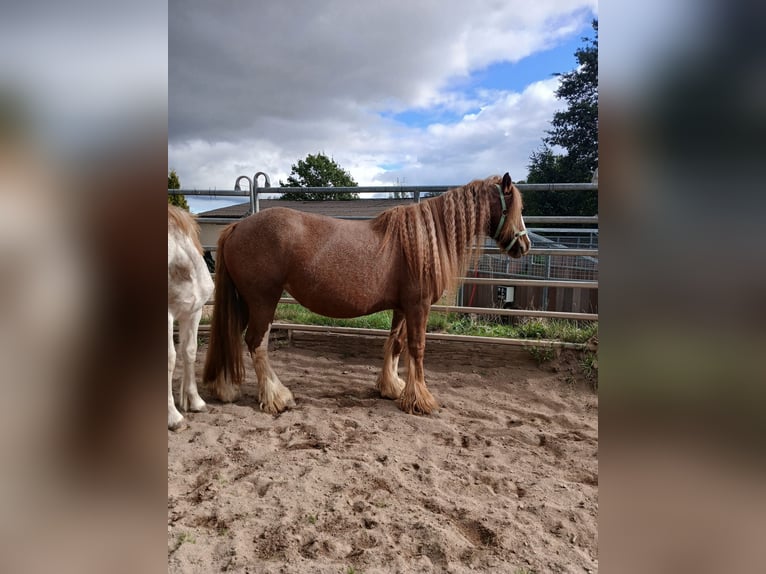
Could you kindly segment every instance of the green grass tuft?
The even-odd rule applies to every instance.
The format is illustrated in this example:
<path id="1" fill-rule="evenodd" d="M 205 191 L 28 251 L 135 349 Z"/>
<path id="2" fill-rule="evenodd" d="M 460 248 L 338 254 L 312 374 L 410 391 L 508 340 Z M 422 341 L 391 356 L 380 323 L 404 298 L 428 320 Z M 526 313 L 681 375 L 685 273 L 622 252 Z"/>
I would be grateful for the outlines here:
<path id="1" fill-rule="evenodd" d="M 585 353 L 580 361 L 580 366 L 584 375 L 586 380 L 592 385 L 595 390 L 598 386 L 598 364 L 597 355 L 591 352 Z"/>
<path id="2" fill-rule="evenodd" d="M 527 350 L 532 357 L 537 363 L 539 365 L 552 360 L 555 358 L 556 354 L 555 350 L 550 347 L 528 347 Z"/>
<path id="3" fill-rule="evenodd" d="M 462 335 L 550 340 L 578 343 L 584 343 L 598 332 L 598 322 L 575 321 L 560 319 L 534 318 L 522 318 L 516 326 L 493 321 L 488 318 L 479 318 L 460 314 L 431 312 L 426 331 Z M 367 328 L 389 330 L 392 318 L 392 311 L 384 311 L 353 319 L 334 319 L 315 314 L 298 305 L 292 304 L 279 304 L 274 320 L 282 322 L 315 325 Z"/>

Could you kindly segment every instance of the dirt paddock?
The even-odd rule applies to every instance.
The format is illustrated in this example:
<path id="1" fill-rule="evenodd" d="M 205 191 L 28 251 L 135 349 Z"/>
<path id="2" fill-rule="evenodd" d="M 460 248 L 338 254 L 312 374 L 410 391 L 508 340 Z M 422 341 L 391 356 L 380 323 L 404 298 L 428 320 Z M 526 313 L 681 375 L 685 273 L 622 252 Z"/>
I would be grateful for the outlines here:
<path id="1" fill-rule="evenodd" d="M 598 396 L 577 371 L 577 358 L 570 351 L 540 368 L 523 349 L 429 341 L 425 359 L 427 383 L 442 409 L 428 418 L 404 414 L 392 401 L 380 398 L 373 385 L 382 361 L 382 338 L 328 336 L 296 333 L 291 344 L 277 341 L 270 357 L 276 372 L 295 395 L 297 407 L 273 418 L 259 410 L 252 364 L 239 402 L 223 405 L 201 389 L 210 411 L 187 416 L 188 428 L 168 434 L 168 572 L 212 572 L 364 574 L 398 572 L 597 572 L 597 546 L 598 476 Z M 200 375 L 207 347 L 204 341 L 198 352 L 197 371 Z"/>

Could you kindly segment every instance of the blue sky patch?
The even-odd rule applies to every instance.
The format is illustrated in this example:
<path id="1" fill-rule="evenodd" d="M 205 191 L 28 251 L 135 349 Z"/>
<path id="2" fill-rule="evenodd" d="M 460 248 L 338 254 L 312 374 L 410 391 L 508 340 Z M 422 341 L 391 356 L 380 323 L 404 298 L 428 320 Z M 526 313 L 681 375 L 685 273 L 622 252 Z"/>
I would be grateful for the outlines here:
<path id="1" fill-rule="evenodd" d="M 529 85 L 535 82 L 548 79 L 557 73 L 565 73 L 574 69 L 577 63 L 573 53 L 584 45 L 579 34 L 550 50 L 536 53 L 515 63 L 504 62 L 492 65 L 471 75 L 471 85 L 480 86 L 484 89 L 521 92 Z"/>
<path id="2" fill-rule="evenodd" d="M 577 64 L 573 53 L 584 45 L 581 36 L 593 36 L 589 29 L 586 33 L 580 32 L 551 49 L 536 53 L 515 63 L 505 62 L 494 64 L 475 72 L 469 77 L 456 80 L 452 86 L 448 86 L 446 91 L 460 94 L 464 100 L 482 102 L 481 92 L 494 91 L 519 93 L 532 83 L 548 79 L 557 73 L 565 73 L 574 69 Z M 437 105 L 430 108 L 413 108 L 397 113 L 388 111 L 380 114 L 383 118 L 392 120 L 408 127 L 425 128 L 433 124 L 452 124 L 460 122 L 465 115 L 478 113 L 481 109 L 478 105 L 473 108 L 458 111 L 448 106 Z"/>

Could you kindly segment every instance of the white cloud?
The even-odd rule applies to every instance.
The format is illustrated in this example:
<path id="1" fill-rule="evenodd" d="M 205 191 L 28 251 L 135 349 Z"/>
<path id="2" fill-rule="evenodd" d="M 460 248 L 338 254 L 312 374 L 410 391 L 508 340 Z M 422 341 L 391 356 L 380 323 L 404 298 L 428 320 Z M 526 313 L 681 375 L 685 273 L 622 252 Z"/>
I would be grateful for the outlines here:
<path id="1" fill-rule="evenodd" d="M 408 128 L 392 121 L 370 118 L 369 124 L 334 126 L 331 120 L 315 123 L 316 130 L 302 137 L 288 138 L 281 143 L 276 139 L 246 138 L 237 143 L 209 143 L 201 140 L 169 146 L 169 167 L 179 170 L 184 187 L 231 189 L 237 176 L 243 174 L 251 176 L 257 171 L 264 171 L 270 174 L 273 186 L 288 177 L 291 164 L 308 154 L 322 151 L 332 156 L 363 185 L 390 185 L 398 178 L 410 185 L 443 184 L 460 184 L 474 178 L 507 171 L 517 180 L 525 177 L 529 153 L 540 145 L 543 132 L 553 114 L 562 104 L 553 96 L 558 80 L 551 78 L 530 85 L 521 93 L 495 92 L 496 99 L 484 105 L 479 113 L 469 115 L 454 124 L 434 124 L 424 128 Z M 349 138 L 346 129 L 354 131 L 354 137 Z M 387 171 L 383 166 L 401 166 Z"/>
<path id="2" fill-rule="evenodd" d="M 381 3 L 329 0 L 318 8 L 315 2 L 292 2 L 289 10 L 277 3 L 217 3 L 171 0 L 169 54 L 169 165 L 178 170 L 183 186 L 231 188 L 237 175 L 267 171 L 275 184 L 288 176 L 291 165 L 308 154 L 322 151 L 332 156 L 362 184 L 393 183 L 398 176 L 408 184 L 457 183 L 507 170 L 516 178 L 525 177 L 529 153 L 538 146 L 556 107 L 554 78 L 532 84 L 522 92 L 488 91 L 466 94 L 455 87 L 455 80 L 499 61 L 517 61 L 586 26 L 597 3 L 589 0 L 571 0 L 528 2 L 483 0 L 406 2 L 397 0 Z M 413 109 L 441 109 L 459 118 L 453 123 L 436 124 L 423 128 L 408 127 L 381 116 L 383 112 L 400 112 Z"/>

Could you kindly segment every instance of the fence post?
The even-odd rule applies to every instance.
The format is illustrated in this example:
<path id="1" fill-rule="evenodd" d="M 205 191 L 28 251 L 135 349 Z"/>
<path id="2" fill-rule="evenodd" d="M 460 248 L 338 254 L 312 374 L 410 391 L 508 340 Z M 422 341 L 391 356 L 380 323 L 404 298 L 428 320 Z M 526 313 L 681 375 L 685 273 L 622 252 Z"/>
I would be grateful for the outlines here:
<path id="1" fill-rule="evenodd" d="M 251 196 L 251 206 L 253 210 L 253 214 L 259 212 L 259 198 L 258 177 L 262 175 L 264 178 L 264 188 L 269 188 L 271 187 L 269 175 L 264 172 L 260 171 L 253 176 L 254 186 L 253 193 Z"/>
<path id="2" fill-rule="evenodd" d="M 239 183 L 241 179 L 245 179 L 248 183 L 249 187 L 248 191 L 249 191 L 251 198 L 251 214 L 254 206 L 252 201 L 253 187 L 253 182 L 248 176 L 244 175 L 240 175 L 236 180 L 234 190 L 237 191 L 242 191 Z"/>

